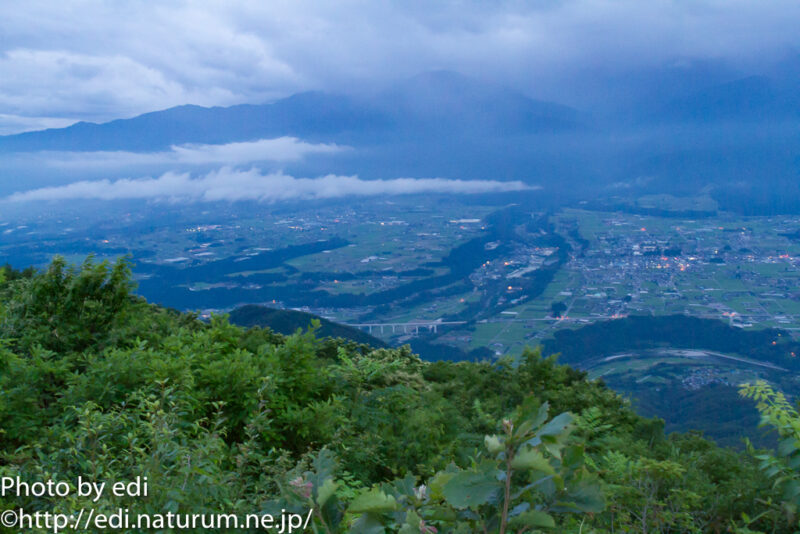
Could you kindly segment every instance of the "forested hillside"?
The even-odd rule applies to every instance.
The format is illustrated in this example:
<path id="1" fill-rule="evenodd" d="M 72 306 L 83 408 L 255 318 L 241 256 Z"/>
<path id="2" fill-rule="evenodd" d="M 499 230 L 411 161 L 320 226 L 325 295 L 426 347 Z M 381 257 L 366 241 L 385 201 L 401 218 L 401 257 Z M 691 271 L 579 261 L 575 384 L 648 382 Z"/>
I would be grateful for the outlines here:
<path id="1" fill-rule="evenodd" d="M 776 385 L 788 395 L 795 396 L 798 392 L 796 373 L 799 364 L 795 355 L 800 352 L 800 346 L 787 331 L 773 328 L 755 329 L 738 328 L 719 320 L 679 315 L 654 316 L 632 315 L 624 318 L 594 323 L 575 329 L 561 329 L 543 343 L 543 350 L 550 354 L 559 353 L 559 360 L 598 376 L 597 368 L 610 358 L 617 358 L 620 372 L 602 373 L 604 381 L 616 391 L 623 392 L 632 399 L 637 413 L 664 418 L 667 432 L 701 429 L 718 443 L 741 448 L 743 435 L 763 446 L 774 446 L 774 433 L 767 433 L 758 428 L 759 414 L 752 402 L 741 398 L 737 391 L 738 383 L 755 380 L 751 374 L 747 379 L 742 373 L 748 369 L 758 369 L 758 377 Z M 670 363 L 669 358 L 655 359 L 652 366 L 638 368 L 632 360 L 618 359 L 625 353 L 637 353 L 640 362 L 645 361 L 647 353 L 670 349 L 707 350 L 744 359 L 751 363 L 738 363 L 741 367 L 734 372 L 735 381 L 722 381 L 697 388 L 689 387 L 682 381 L 701 360 L 696 359 Z M 715 364 L 720 369 L 725 369 L 725 359 L 718 359 Z"/>
<path id="2" fill-rule="evenodd" d="M 227 513 L 239 515 L 287 511 L 308 514 L 315 532 L 727 532 L 792 532 L 797 524 L 786 490 L 769 479 L 753 455 L 719 447 L 695 434 L 664 434 L 662 421 L 638 417 L 620 396 L 584 374 L 529 349 L 519 363 L 423 362 L 407 348 L 385 349 L 334 339 L 317 340 L 313 331 L 286 336 L 261 328 L 242 329 L 217 316 L 208 323 L 152 305 L 133 295 L 129 265 L 87 262 L 73 269 L 57 258 L 45 273 L 4 272 L 0 291 L 0 477 L 19 477 L 24 481 L 91 479 L 97 482 L 129 481 L 147 475 L 150 494 L 133 500 L 108 494 L 94 503 L 89 497 L 0 497 L 1 508 L 77 513 L 81 509 L 110 513 L 122 507 L 137 513 Z"/>
<path id="3" fill-rule="evenodd" d="M 295 333 L 297 329 L 306 329 L 314 319 L 319 322 L 319 327 L 315 332 L 318 337 L 335 337 L 369 345 L 375 348 L 382 348 L 387 346 L 385 342 L 359 329 L 336 323 L 312 314 L 300 311 L 279 309 L 255 305 L 244 305 L 233 310 L 229 316 L 230 322 L 239 326 L 248 327 L 258 326 L 263 327 L 268 327 L 276 333 L 288 335 Z"/>
<path id="4" fill-rule="evenodd" d="M 656 316 L 632 315 L 622 319 L 592 323 L 576 330 L 565 329 L 555 332 L 553 338 L 544 342 L 545 348 L 561 354 L 564 361 L 573 364 L 581 364 L 586 358 L 586 353 L 590 352 L 595 356 L 609 355 L 624 351 L 647 349 L 661 347 L 688 347 L 719 351 L 723 353 L 744 355 L 755 360 L 767 362 L 792 370 L 800 370 L 800 362 L 795 356 L 800 350 L 800 343 L 793 341 L 788 332 L 773 328 L 746 330 L 734 327 L 716 319 L 707 319 L 681 315 Z"/>

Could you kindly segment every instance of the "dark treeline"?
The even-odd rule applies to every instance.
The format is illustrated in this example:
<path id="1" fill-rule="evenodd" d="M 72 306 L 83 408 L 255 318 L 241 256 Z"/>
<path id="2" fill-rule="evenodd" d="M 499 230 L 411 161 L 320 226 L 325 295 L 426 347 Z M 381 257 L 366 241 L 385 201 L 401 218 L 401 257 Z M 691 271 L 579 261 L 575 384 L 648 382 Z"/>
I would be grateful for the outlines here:
<path id="1" fill-rule="evenodd" d="M 718 215 L 717 210 L 695 210 L 675 209 L 675 210 L 660 208 L 639 206 L 630 201 L 620 201 L 617 199 L 591 201 L 580 204 L 580 208 L 597 211 L 610 212 L 619 212 L 638 215 L 667 218 L 678 218 L 697 219 L 714 217 Z"/>
<path id="2" fill-rule="evenodd" d="M 759 428 L 760 416 L 753 403 L 740 397 L 735 386 L 715 383 L 696 389 L 688 389 L 679 383 L 666 383 L 656 386 L 651 382 L 639 383 L 641 375 L 624 379 L 612 379 L 607 382 L 609 386 L 630 396 L 636 412 L 649 417 L 659 417 L 665 421 L 665 431 L 672 432 L 702 431 L 703 435 L 722 445 L 743 449 L 745 436 L 757 445 L 774 448 L 776 441 L 774 435 Z M 652 372 L 658 376 L 658 369 Z"/>
<path id="3" fill-rule="evenodd" d="M 643 316 L 633 315 L 622 319 L 597 322 L 575 330 L 566 329 L 555 332 L 554 337 L 544 342 L 544 350 L 549 353 L 560 353 L 562 361 L 579 366 L 588 359 L 620 352 L 665 347 L 703 349 L 730 354 L 737 354 L 752 359 L 770 362 L 782 367 L 795 370 L 800 369 L 800 362 L 791 353 L 800 355 L 800 343 L 792 341 L 788 333 L 777 329 L 747 330 L 731 326 L 719 320 L 699 318 L 682 315 L 656 316 Z"/>
<path id="4" fill-rule="evenodd" d="M 378 348 L 387 347 L 386 343 L 375 337 L 355 328 L 333 322 L 313 314 L 294 310 L 285 310 L 253 305 L 246 305 L 231 311 L 229 319 L 231 323 L 247 328 L 254 327 L 268 328 L 281 334 L 288 335 L 294 334 L 298 330 L 304 330 L 310 327 L 313 321 L 320 322 L 315 334 L 320 338 L 325 337 L 344 339 Z"/>
<path id="5" fill-rule="evenodd" d="M 149 265 L 140 265 L 138 271 L 153 275 L 152 279 L 154 284 L 158 284 L 160 279 L 172 284 L 189 284 L 198 282 L 221 281 L 225 276 L 244 271 L 252 271 L 272 269 L 291 259 L 328 250 L 344 247 L 350 243 L 345 240 L 337 237 L 331 239 L 290 246 L 276 250 L 260 252 L 256 255 L 240 258 L 228 258 L 186 267 L 180 267 Z M 148 283 L 141 284 L 143 293 L 147 290 Z"/>
<path id="6" fill-rule="evenodd" d="M 480 361 L 488 361 L 494 357 L 494 353 L 489 349 L 485 347 L 477 348 L 469 351 L 465 351 L 453 346 L 430 342 L 423 337 L 410 340 L 409 344 L 412 350 L 422 358 L 427 361 L 437 361 L 444 360 L 456 362 L 463 361 L 479 362 Z"/>

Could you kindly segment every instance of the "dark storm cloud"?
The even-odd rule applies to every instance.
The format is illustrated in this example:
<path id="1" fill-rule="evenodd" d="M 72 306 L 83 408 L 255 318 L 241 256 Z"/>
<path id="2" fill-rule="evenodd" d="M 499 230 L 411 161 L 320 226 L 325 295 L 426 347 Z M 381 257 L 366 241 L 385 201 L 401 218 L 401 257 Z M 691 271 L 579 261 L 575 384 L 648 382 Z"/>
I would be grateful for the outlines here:
<path id="1" fill-rule="evenodd" d="M 377 86 L 430 69 L 447 69 L 499 81 L 537 97 L 569 96 L 583 76 L 609 76 L 632 69 L 672 66 L 678 68 L 696 61 L 721 61 L 747 71 L 794 52 L 799 42 L 800 3 L 786 0 L 767 2 L 732 0 L 665 1 L 605 0 L 475 2 L 465 1 L 426 2 L 322 1 L 186 1 L 144 2 L 14 0 L 0 4 L 0 134 L 75 120 L 104 120 L 187 103 L 214 105 L 265 101 L 306 89 L 350 91 Z"/>

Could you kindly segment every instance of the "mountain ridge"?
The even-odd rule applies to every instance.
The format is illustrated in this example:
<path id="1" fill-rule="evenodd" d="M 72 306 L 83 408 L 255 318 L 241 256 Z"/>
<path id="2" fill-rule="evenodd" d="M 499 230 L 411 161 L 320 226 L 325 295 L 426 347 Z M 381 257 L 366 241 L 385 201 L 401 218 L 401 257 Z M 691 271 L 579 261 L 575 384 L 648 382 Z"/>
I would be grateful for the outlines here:
<path id="1" fill-rule="evenodd" d="M 535 100 L 516 92 L 471 80 L 460 75 L 435 73 L 426 77 L 417 77 L 373 96 L 361 97 L 315 91 L 297 93 L 270 103 L 206 107 L 189 104 L 145 113 L 134 117 L 99 123 L 82 121 L 67 127 L 0 136 L 0 153 L 48 150 L 100 151 L 107 150 L 155 151 L 182 144 L 221 144 L 273 137 L 294 136 L 310 141 L 345 141 L 363 143 L 377 140 L 420 135 L 420 129 L 438 129 L 437 124 L 452 130 L 452 124 L 460 125 L 462 136 L 466 125 L 472 133 L 485 133 L 487 128 L 499 133 L 505 131 L 530 133 L 576 127 L 579 115 L 574 109 L 559 104 Z M 518 120 L 512 129 L 508 127 L 510 120 Z"/>

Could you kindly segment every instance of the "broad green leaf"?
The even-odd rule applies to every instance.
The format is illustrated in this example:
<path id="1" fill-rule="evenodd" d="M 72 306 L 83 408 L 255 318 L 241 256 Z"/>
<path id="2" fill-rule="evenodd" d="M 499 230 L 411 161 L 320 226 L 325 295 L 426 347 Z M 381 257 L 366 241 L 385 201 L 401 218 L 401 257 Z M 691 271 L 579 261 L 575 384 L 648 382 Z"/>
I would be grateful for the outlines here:
<path id="1" fill-rule="evenodd" d="M 520 498 L 528 491 L 538 487 L 539 491 L 549 496 L 553 495 L 555 491 L 553 483 L 553 476 L 549 475 L 538 479 L 533 482 L 518 489 L 512 493 L 512 499 L 515 500 Z"/>
<path id="2" fill-rule="evenodd" d="M 540 406 L 535 399 L 531 399 L 531 403 L 526 402 L 520 407 L 521 411 L 519 415 L 520 421 L 514 433 L 517 437 L 521 437 L 540 426 L 546 421 L 549 410 L 549 404 L 545 403 Z M 537 413 L 534 415 L 534 410 Z"/>
<path id="3" fill-rule="evenodd" d="M 590 484 L 584 482 L 577 485 L 578 486 L 568 488 L 568 493 L 566 497 L 558 502 L 552 507 L 552 511 L 570 512 L 599 513 L 605 509 L 605 501 L 599 486 Z"/>
<path id="4" fill-rule="evenodd" d="M 428 487 L 429 493 L 432 499 L 436 500 L 444 498 L 444 488 L 449 481 L 456 475 L 456 473 L 446 472 L 438 472 L 429 482 Z"/>
<path id="5" fill-rule="evenodd" d="M 536 417 L 532 420 L 532 424 L 534 428 L 538 427 L 546 421 L 549 411 L 549 404 L 550 403 L 546 402 L 540 406 L 537 413 Z"/>
<path id="6" fill-rule="evenodd" d="M 409 474 L 402 479 L 398 479 L 394 481 L 384 489 L 398 497 L 402 495 L 411 496 L 413 495 L 416 487 L 416 479 L 413 475 Z"/>
<path id="7" fill-rule="evenodd" d="M 386 531 L 378 516 L 371 513 L 366 513 L 353 522 L 348 531 L 352 534 L 384 534 Z"/>
<path id="8" fill-rule="evenodd" d="M 779 441 L 778 446 L 778 456 L 788 456 L 798 449 L 798 442 L 794 436 L 790 436 Z"/>
<path id="9" fill-rule="evenodd" d="M 406 514 L 405 522 L 404 526 L 408 526 L 417 530 L 414 532 L 419 532 L 420 522 L 421 524 L 421 519 L 419 515 L 413 510 L 409 510 Z"/>
<path id="10" fill-rule="evenodd" d="M 579 468 L 583 465 L 585 460 L 584 455 L 584 451 L 582 446 L 571 446 L 564 449 L 562 463 L 563 467 L 573 470 Z"/>
<path id="11" fill-rule="evenodd" d="M 516 530 L 524 527 L 533 528 L 555 528 L 555 521 L 548 513 L 538 510 L 530 510 L 512 518 L 509 522 L 509 526 Z"/>
<path id="12" fill-rule="evenodd" d="M 788 467 L 793 470 L 798 470 L 799 467 L 800 469 L 800 455 L 794 455 L 788 460 L 787 465 Z"/>
<path id="13" fill-rule="evenodd" d="M 333 494 L 334 495 L 337 488 L 337 484 L 332 478 L 328 478 L 318 490 L 317 500 L 317 504 L 319 507 L 323 507 Z"/>
<path id="14" fill-rule="evenodd" d="M 559 443 L 550 442 L 544 440 L 543 445 L 548 452 L 553 456 L 561 460 L 561 450 L 563 446 Z"/>
<path id="15" fill-rule="evenodd" d="M 563 432 L 566 427 L 573 421 L 573 417 L 568 411 L 555 417 L 542 427 L 537 433 L 538 436 L 555 436 Z"/>
<path id="16" fill-rule="evenodd" d="M 512 461 L 512 466 L 514 469 L 535 470 L 543 472 L 549 475 L 555 474 L 555 471 L 548 461 L 539 450 L 532 448 L 527 448 L 517 454 Z"/>
<path id="17" fill-rule="evenodd" d="M 309 479 L 313 482 L 316 487 L 321 487 L 327 479 L 333 478 L 334 473 L 336 469 L 336 462 L 335 455 L 329 450 L 325 448 L 319 451 L 312 464 L 314 472 L 309 475 Z"/>
<path id="18" fill-rule="evenodd" d="M 789 480 L 783 484 L 783 499 L 790 502 L 795 500 L 800 494 L 800 482 L 796 480 Z"/>
<path id="19" fill-rule="evenodd" d="M 446 501 L 456 508 L 462 508 L 475 507 L 489 502 L 496 498 L 502 486 L 497 479 L 496 473 L 465 471 L 454 475 L 444 486 L 443 493 Z"/>
<path id="20" fill-rule="evenodd" d="M 350 505 L 348 511 L 355 514 L 370 512 L 375 513 L 380 513 L 393 511 L 397 509 L 397 503 L 393 496 L 388 496 L 378 489 L 373 489 L 356 497 Z"/>
<path id="21" fill-rule="evenodd" d="M 514 507 L 509 512 L 509 517 L 513 517 L 522 514 L 530 509 L 530 503 L 526 502 L 522 502 Z"/>
<path id="22" fill-rule="evenodd" d="M 497 435 L 485 436 L 485 444 L 490 454 L 495 455 L 504 450 L 504 446 L 500 440 Z"/>

